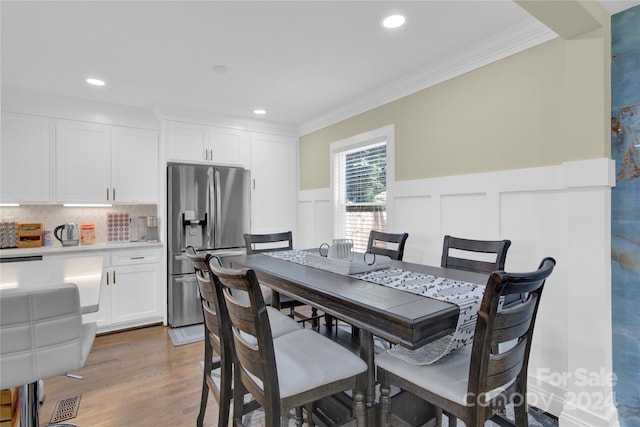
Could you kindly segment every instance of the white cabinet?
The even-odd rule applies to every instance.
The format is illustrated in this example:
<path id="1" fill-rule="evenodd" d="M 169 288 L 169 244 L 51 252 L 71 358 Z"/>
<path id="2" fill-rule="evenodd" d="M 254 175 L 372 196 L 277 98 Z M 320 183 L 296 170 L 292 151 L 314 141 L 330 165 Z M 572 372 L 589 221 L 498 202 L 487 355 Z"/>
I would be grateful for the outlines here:
<path id="1" fill-rule="evenodd" d="M 252 133 L 251 142 L 252 207 L 252 233 L 269 233 L 290 230 L 295 230 L 296 222 L 297 174 L 297 138 L 257 133 Z"/>
<path id="2" fill-rule="evenodd" d="M 115 250 L 107 253 L 100 296 L 100 308 L 98 312 L 85 315 L 85 321 L 96 321 L 100 332 L 109 331 L 163 321 L 165 306 L 162 302 L 164 285 L 161 269 L 161 248 L 151 248 L 147 249 L 129 249 Z"/>
<path id="3" fill-rule="evenodd" d="M 58 201 L 64 203 L 158 203 L 158 137 L 157 132 L 145 130 L 116 127 L 92 123 L 69 121 L 59 121 L 57 125 L 56 157 L 57 163 L 56 185 Z"/>
<path id="4" fill-rule="evenodd" d="M 216 164 L 249 167 L 250 159 L 250 133 L 242 130 L 176 121 L 167 121 L 166 126 L 167 134 L 168 160 L 173 161 L 202 162 L 208 162 Z"/>
<path id="5" fill-rule="evenodd" d="M 68 121 L 58 121 L 57 126 L 56 156 L 57 170 L 56 176 L 57 200 L 64 203 L 111 203 L 110 189 L 110 130 L 109 126 L 91 123 Z"/>
<path id="6" fill-rule="evenodd" d="M 140 203 L 156 204 L 159 200 L 159 161 L 158 138 L 157 132 L 148 130 L 118 127 L 113 127 L 112 131 L 111 158 L 111 175 L 112 203 Z"/>
<path id="7" fill-rule="evenodd" d="M 47 203 L 51 201 L 52 142 L 53 122 L 47 118 L 2 112 L 2 131 L 0 149 L 0 203 Z"/>

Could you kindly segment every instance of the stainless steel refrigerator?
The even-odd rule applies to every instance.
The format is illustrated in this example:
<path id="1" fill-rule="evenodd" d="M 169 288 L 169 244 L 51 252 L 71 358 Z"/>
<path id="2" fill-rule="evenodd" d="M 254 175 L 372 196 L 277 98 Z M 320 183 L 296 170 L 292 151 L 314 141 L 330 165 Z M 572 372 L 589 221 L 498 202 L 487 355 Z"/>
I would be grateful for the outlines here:
<path id="1" fill-rule="evenodd" d="M 250 232 L 250 171 L 240 168 L 173 163 L 169 163 L 167 171 L 167 222 L 168 274 L 168 322 L 171 327 L 178 327 L 203 322 L 197 283 L 192 265 L 184 253 L 187 246 L 193 246 L 196 250 L 209 252 L 222 256 L 234 255 L 244 253 L 243 234 Z"/>

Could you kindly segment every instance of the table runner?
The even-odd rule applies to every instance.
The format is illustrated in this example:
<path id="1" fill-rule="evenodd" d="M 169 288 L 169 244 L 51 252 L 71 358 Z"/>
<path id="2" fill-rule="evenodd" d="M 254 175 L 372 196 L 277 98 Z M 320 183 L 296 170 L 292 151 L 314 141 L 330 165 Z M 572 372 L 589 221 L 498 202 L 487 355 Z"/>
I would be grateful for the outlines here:
<path id="1" fill-rule="evenodd" d="M 431 364 L 458 348 L 463 347 L 472 343 L 478 311 L 483 297 L 485 287 L 481 285 L 439 277 L 423 273 L 408 271 L 397 268 L 391 268 L 362 273 L 352 274 L 351 277 L 440 300 L 456 304 L 459 308 L 460 312 L 455 332 L 425 345 L 414 350 L 410 350 L 398 345 L 389 350 L 391 354 L 409 363 L 417 365 Z M 266 255 L 307 266 L 306 257 L 308 252 L 297 250 L 287 250 L 264 253 Z"/>

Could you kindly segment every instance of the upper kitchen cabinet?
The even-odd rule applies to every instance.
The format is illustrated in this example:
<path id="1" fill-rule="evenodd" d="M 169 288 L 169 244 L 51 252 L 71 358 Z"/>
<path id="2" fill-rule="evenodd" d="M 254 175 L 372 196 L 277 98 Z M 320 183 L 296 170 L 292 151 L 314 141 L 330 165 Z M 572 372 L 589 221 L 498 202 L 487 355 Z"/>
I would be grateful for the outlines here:
<path id="1" fill-rule="evenodd" d="M 295 230 L 296 224 L 297 168 L 297 138 L 257 133 L 252 133 L 251 140 L 252 208 L 252 233 L 271 233 L 279 231 Z"/>
<path id="2" fill-rule="evenodd" d="M 158 132 L 138 129 L 116 127 L 112 129 L 111 166 L 112 202 L 118 203 L 157 204 L 159 199 L 159 165 Z"/>
<path id="3" fill-rule="evenodd" d="M 46 118 L 2 112 L 2 117 L 0 153 L 0 203 L 47 203 L 51 201 L 52 146 L 54 125 L 52 121 Z"/>
<path id="4" fill-rule="evenodd" d="M 167 143 L 168 149 L 168 161 L 205 162 L 222 165 L 240 166 L 248 168 L 250 163 L 250 133 L 245 131 L 235 129 L 176 121 L 167 121 L 166 126 L 168 137 Z"/>
<path id="5" fill-rule="evenodd" d="M 158 203 L 158 132 L 139 129 L 122 128 L 92 123 L 69 121 L 58 121 L 56 150 L 57 156 L 57 201 L 64 203 Z"/>
<path id="6" fill-rule="evenodd" d="M 59 121 L 57 125 L 57 142 L 56 147 L 57 157 L 57 177 L 56 181 L 58 202 L 66 203 L 111 203 L 110 166 L 110 127 L 105 125 L 91 123 L 68 121 Z"/>

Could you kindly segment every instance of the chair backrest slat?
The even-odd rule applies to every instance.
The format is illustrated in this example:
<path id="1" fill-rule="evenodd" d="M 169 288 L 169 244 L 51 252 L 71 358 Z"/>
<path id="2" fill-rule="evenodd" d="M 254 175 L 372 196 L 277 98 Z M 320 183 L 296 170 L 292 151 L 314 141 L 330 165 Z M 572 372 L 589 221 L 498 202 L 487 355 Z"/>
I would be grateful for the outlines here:
<path id="1" fill-rule="evenodd" d="M 498 387 L 504 386 L 515 380 L 521 371 L 524 363 L 524 355 L 526 351 L 526 339 L 511 349 L 504 353 L 497 355 L 491 355 L 486 381 L 486 390 L 492 390 Z"/>
<path id="2" fill-rule="evenodd" d="M 266 234 L 244 234 L 243 236 L 245 243 L 247 255 L 251 255 L 256 253 L 277 251 L 293 249 L 293 239 L 291 230 L 286 232 Z"/>
<path id="3" fill-rule="evenodd" d="M 405 243 L 408 237 L 408 233 L 387 233 L 374 230 L 371 230 L 369 236 L 367 251 L 379 255 L 387 256 L 392 259 L 401 261 L 403 259 Z M 394 247 L 390 248 L 388 244 L 392 244 Z"/>
<path id="4" fill-rule="evenodd" d="M 507 252 L 511 244 L 510 240 L 493 241 L 465 239 L 446 235 L 444 238 L 441 262 L 441 266 L 447 268 L 453 268 L 471 271 L 490 273 L 494 271 L 503 270 L 506 258 Z M 491 257 L 492 261 L 481 259 L 463 258 L 450 254 L 452 250 L 462 251 L 460 253 L 467 253 L 471 256 L 473 253 Z"/>
<path id="5" fill-rule="evenodd" d="M 504 343 L 523 336 L 527 331 L 530 326 L 536 305 L 537 295 L 532 295 L 526 302 L 512 306 L 497 313 L 493 333 L 493 339 L 494 343 Z"/>

